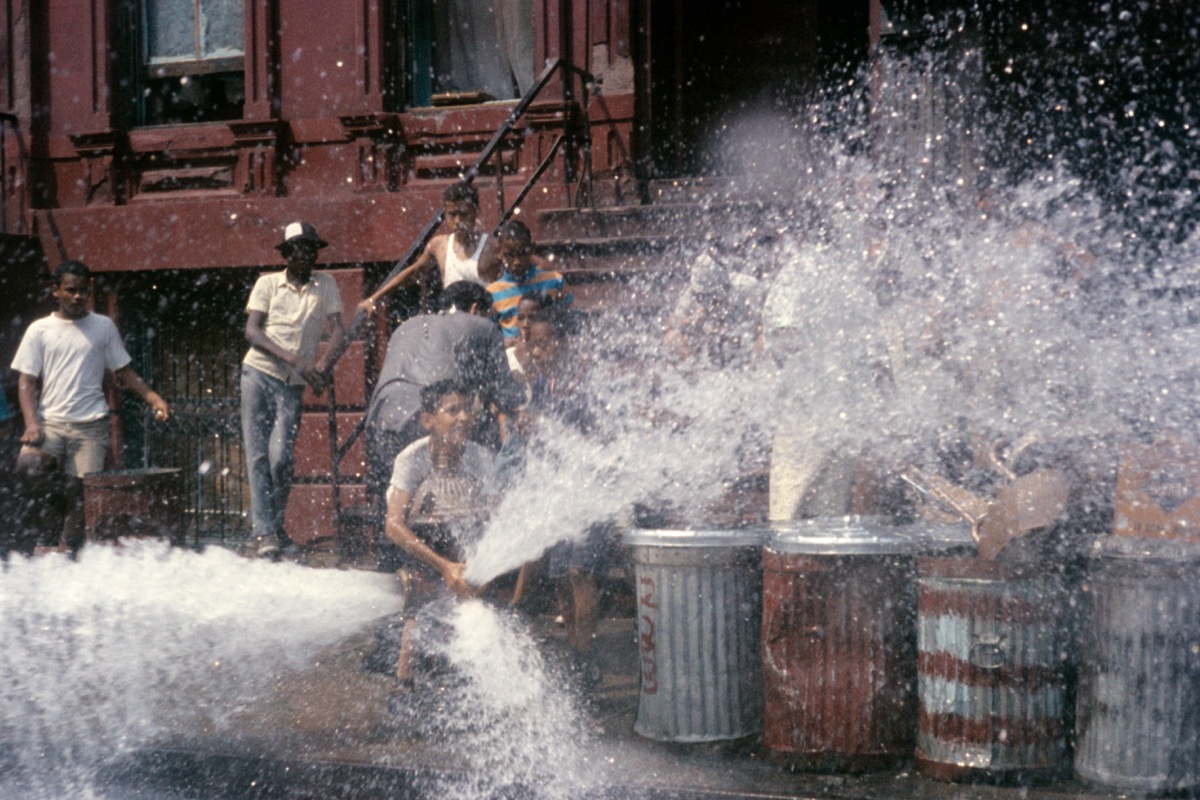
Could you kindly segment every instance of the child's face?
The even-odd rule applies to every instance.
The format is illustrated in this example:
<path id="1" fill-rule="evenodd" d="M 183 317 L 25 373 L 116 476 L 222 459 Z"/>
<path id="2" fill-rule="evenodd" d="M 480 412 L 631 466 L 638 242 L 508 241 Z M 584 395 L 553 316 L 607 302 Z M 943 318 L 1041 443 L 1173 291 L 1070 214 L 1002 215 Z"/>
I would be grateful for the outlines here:
<path id="1" fill-rule="evenodd" d="M 501 238 L 499 242 L 499 257 L 506 270 L 515 277 L 523 277 L 529 269 L 532 250 L 532 245 L 517 238 Z"/>
<path id="2" fill-rule="evenodd" d="M 533 322 L 528 326 L 526 345 L 531 362 L 535 370 L 541 374 L 548 374 L 554 370 L 563 345 L 562 341 L 556 336 L 553 324 L 546 322 Z"/>
<path id="3" fill-rule="evenodd" d="M 421 421 L 431 437 L 440 442 L 455 445 L 462 445 L 466 443 L 475 425 L 475 417 L 474 398 L 454 392 L 442 396 L 434 412 L 423 412 Z"/>
<path id="4" fill-rule="evenodd" d="M 444 217 L 445 223 L 453 233 L 464 233 L 473 232 L 476 224 L 478 210 L 475 205 L 468 201 L 453 201 L 444 203 Z"/>
<path id="5" fill-rule="evenodd" d="M 71 319 L 80 319 L 88 314 L 88 303 L 91 293 L 90 280 L 74 274 L 65 274 L 57 285 L 52 289 L 52 296 L 56 299 L 61 316 Z"/>
<path id="6" fill-rule="evenodd" d="M 518 338 L 522 341 L 528 341 L 528 330 L 530 323 L 530 316 L 538 306 L 538 302 L 536 298 L 527 295 L 519 301 L 516 318 L 516 324 L 518 331 Z"/>

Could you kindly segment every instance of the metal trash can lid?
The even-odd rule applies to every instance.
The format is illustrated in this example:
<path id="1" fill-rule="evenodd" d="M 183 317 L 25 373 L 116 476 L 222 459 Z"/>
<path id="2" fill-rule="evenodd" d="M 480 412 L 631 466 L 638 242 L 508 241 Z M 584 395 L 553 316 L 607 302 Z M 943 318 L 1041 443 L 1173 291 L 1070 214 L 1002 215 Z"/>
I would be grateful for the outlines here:
<path id="1" fill-rule="evenodd" d="M 780 554 L 830 555 L 860 555 L 929 554 L 949 551 L 973 545 L 969 527 L 965 524 L 934 524 L 924 523 L 897 525 L 887 516 L 850 516 L 824 517 L 777 524 L 773 526 L 773 534 L 766 543 L 767 549 Z"/>
<path id="2" fill-rule="evenodd" d="M 965 555 L 974 555 L 977 549 L 977 545 L 972 535 L 970 524 L 964 521 L 948 522 L 936 522 L 920 521 L 903 526 L 907 535 L 911 537 L 916 554 L 927 555 L 943 554 L 954 551 L 960 551 Z"/>
<path id="3" fill-rule="evenodd" d="M 674 547 L 761 547 L 766 532 L 762 528 L 696 529 L 644 529 L 636 528 L 625 531 L 622 538 L 625 544 L 633 546 Z"/>
<path id="4" fill-rule="evenodd" d="M 1200 561 L 1200 543 L 1187 540 L 1126 535 L 1106 535 L 1096 537 L 1091 546 L 1089 557 L 1096 558 L 1129 559 L 1179 562 Z"/>
<path id="5" fill-rule="evenodd" d="M 157 478 L 174 477 L 182 474 L 182 470 L 178 468 L 153 467 L 149 468 L 118 469 L 94 472 L 86 474 L 82 479 L 85 486 L 99 486 L 132 485 L 146 482 Z"/>

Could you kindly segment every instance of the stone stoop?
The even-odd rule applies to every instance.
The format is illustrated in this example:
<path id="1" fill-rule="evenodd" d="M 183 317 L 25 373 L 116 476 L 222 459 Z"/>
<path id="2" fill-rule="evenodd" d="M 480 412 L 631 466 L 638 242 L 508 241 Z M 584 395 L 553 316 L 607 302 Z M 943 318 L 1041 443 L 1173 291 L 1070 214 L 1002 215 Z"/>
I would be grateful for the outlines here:
<path id="1" fill-rule="evenodd" d="M 537 213 L 537 251 L 554 264 L 571 285 L 577 308 L 589 314 L 605 309 L 631 310 L 640 313 L 663 314 L 688 279 L 690 260 L 712 239 L 735 242 L 760 231 L 778 229 L 781 220 L 794 214 L 772 198 L 744 192 L 719 179 L 681 179 L 650 182 L 646 189 L 651 202 L 634 206 L 547 209 Z"/>

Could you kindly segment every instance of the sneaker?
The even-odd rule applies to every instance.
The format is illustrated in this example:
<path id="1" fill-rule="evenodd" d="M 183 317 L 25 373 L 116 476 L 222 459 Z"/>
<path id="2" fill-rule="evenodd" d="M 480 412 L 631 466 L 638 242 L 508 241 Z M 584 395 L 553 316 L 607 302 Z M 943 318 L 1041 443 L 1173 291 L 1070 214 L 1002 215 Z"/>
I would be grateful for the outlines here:
<path id="1" fill-rule="evenodd" d="M 263 537 L 259 537 L 256 541 L 256 556 L 260 558 L 269 558 L 274 559 L 279 557 L 280 551 L 280 547 L 278 543 L 274 538 Z"/>

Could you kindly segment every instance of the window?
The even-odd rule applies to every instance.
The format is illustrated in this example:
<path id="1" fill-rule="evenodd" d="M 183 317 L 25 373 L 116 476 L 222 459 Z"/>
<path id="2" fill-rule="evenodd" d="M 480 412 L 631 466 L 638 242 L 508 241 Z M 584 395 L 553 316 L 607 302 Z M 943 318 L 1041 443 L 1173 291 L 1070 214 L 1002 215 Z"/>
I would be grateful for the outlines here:
<path id="1" fill-rule="evenodd" d="M 444 105 L 516 98 L 529 89 L 534 79 L 534 48 L 532 0 L 400 0 L 408 33 L 407 71 L 410 76 L 410 101 L 415 106 Z"/>
<path id="2" fill-rule="evenodd" d="M 130 0 L 129 15 L 139 36 L 131 45 L 130 83 L 135 89 L 135 123 L 141 125 L 175 124 L 237 119 L 242 117 L 245 94 L 244 83 L 244 0 Z"/>

